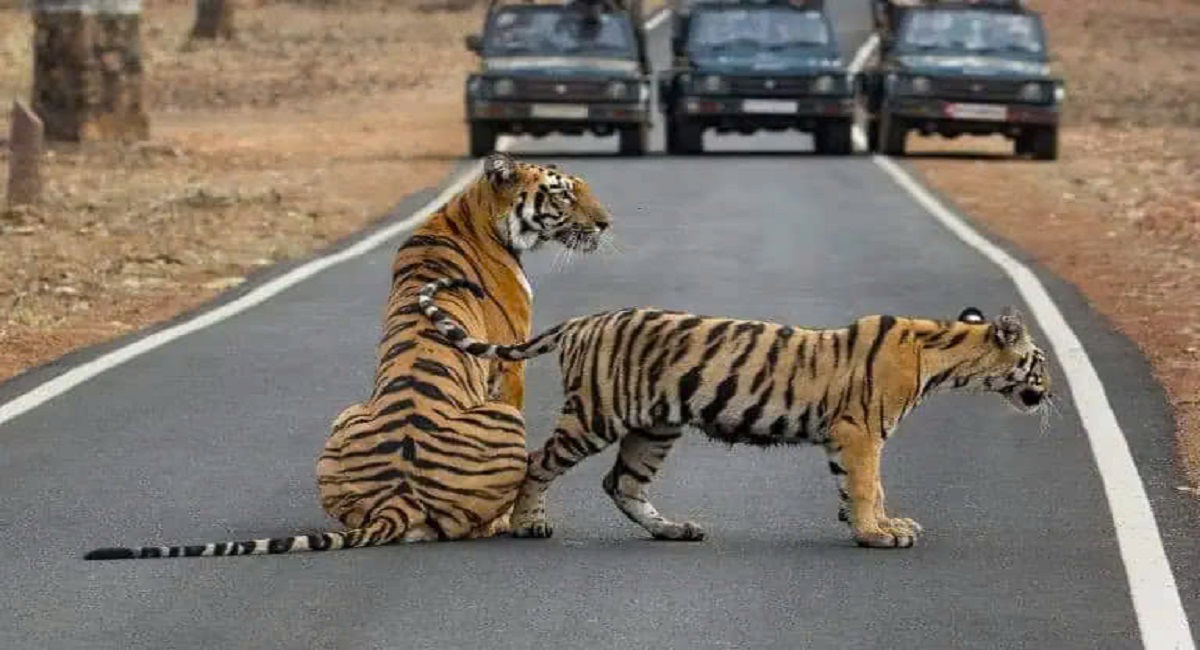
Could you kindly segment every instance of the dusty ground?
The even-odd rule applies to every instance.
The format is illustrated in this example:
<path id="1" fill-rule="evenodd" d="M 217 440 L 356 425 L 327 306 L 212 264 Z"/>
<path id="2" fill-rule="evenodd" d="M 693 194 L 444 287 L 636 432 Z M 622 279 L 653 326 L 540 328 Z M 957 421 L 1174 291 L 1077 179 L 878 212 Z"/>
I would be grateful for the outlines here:
<path id="1" fill-rule="evenodd" d="M 1081 288 L 1100 311 L 1144 350 L 1171 396 L 1179 426 L 1180 454 L 1189 467 L 1193 486 L 1200 485 L 1200 88 L 1196 83 L 1200 62 L 1200 4 L 1192 0 L 1135 0 L 1082 3 L 1075 0 L 1034 0 L 1030 3 L 1045 15 L 1057 64 L 1068 81 L 1066 118 L 1058 163 L 1007 160 L 1011 148 L 1002 138 L 946 140 L 909 138 L 912 149 L 954 151 L 955 157 L 922 158 L 915 165 L 934 186 L 948 194 L 988 228 L 1025 248 L 1046 266 Z"/>
<path id="2" fill-rule="evenodd" d="M 479 27 L 483 11 L 426 13 L 416 1 L 277 2 L 243 9 L 238 16 L 239 42 L 186 48 L 192 16 L 192 0 L 150 0 L 144 4 L 143 34 L 152 140 L 132 146 L 56 146 L 46 155 L 47 200 L 37 211 L 0 213 L 0 380 L 78 347 L 96 343 L 164 319 L 207 300 L 255 268 L 301 255 L 346 236 L 378 218 L 407 193 L 437 183 L 466 148 L 461 105 L 463 75 L 475 61 L 462 46 L 462 35 Z M 0 1 L 0 102 L 0 141 L 5 140 L 10 99 L 29 97 L 31 18 L 12 2 Z M 7 148 L 0 145 L 0 179 L 5 178 Z"/>

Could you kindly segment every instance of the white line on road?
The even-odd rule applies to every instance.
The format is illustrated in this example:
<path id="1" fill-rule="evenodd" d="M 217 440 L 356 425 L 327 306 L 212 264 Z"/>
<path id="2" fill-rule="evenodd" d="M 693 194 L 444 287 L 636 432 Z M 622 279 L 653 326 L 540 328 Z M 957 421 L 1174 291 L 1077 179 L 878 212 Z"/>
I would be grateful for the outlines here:
<path id="1" fill-rule="evenodd" d="M 1027 267 L 982 236 L 960 217 L 944 205 L 887 156 L 872 155 L 872 160 L 948 230 L 1003 270 L 1015 285 L 1049 339 L 1068 380 L 1073 398 L 1093 452 L 1110 509 L 1144 647 L 1150 650 L 1195 650 L 1195 644 L 1155 517 L 1126 438 L 1109 403 L 1104 386 L 1081 342 L 1036 275 Z M 850 72 L 858 73 L 879 42 L 872 37 L 856 52 Z M 866 138 L 856 124 L 854 136 L 856 147 L 866 149 Z"/>
<path id="2" fill-rule="evenodd" d="M 1103 385 L 1084 348 L 1039 280 L 1029 269 L 977 233 L 888 158 L 874 155 L 871 159 L 909 193 L 946 228 L 998 266 L 1011 278 L 1047 335 L 1066 375 L 1097 463 L 1112 515 L 1144 646 L 1151 650 L 1195 650 L 1195 645 L 1154 516 L 1125 437 L 1108 402 Z M 221 322 L 259 304 L 326 269 L 364 254 L 420 223 L 471 182 L 481 169 L 478 161 L 458 175 L 439 195 L 407 218 L 383 228 L 339 252 L 312 260 L 258 287 L 243 296 L 179 324 L 144 337 L 69 370 L 0 406 L 0 424 L 10 421 L 97 376 L 179 338 Z M 851 72 L 859 71 L 879 40 L 872 34 L 851 62 Z M 662 10 L 646 22 L 647 30 L 658 26 L 670 13 Z M 497 139 L 496 150 L 510 149 L 514 140 L 505 136 Z M 855 127 L 855 145 L 866 148 L 861 128 Z"/>

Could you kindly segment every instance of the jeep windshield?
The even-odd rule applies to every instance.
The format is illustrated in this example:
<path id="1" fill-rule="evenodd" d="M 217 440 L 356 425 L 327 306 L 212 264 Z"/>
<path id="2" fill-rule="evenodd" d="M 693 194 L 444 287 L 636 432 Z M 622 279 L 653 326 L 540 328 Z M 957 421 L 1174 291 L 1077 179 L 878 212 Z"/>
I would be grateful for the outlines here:
<path id="1" fill-rule="evenodd" d="M 759 50 L 804 50 L 836 53 L 836 47 L 828 23 L 820 12 L 771 7 L 719 8 L 699 10 L 693 14 L 688 30 L 688 48 L 693 51 L 710 53 L 737 50 L 753 52 Z"/>
<path id="2" fill-rule="evenodd" d="M 595 20 L 587 20 L 579 10 L 558 6 L 533 6 L 508 9 L 495 13 L 484 36 L 483 51 L 484 56 L 574 56 L 636 59 L 637 54 L 632 27 L 624 14 L 604 14 Z"/>
<path id="3" fill-rule="evenodd" d="M 982 10 L 911 10 L 902 25 L 896 41 L 895 52 L 901 54 L 926 54 L 960 56 L 972 56 L 987 55 L 1035 59 L 1043 62 L 1047 57 L 1042 25 L 1036 15 Z"/>

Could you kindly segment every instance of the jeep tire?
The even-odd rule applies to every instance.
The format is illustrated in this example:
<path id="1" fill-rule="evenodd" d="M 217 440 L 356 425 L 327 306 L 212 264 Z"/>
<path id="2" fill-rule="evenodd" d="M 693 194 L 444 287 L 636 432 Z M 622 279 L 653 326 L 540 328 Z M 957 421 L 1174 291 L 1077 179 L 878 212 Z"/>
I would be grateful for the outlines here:
<path id="1" fill-rule="evenodd" d="M 880 151 L 885 155 L 898 156 L 904 155 L 907 132 L 907 125 L 903 119 L 895 116 L 886 115 L 881 118 L 879 132 Z"/>
<path id="2" fill-rule="evenodd" d="M 880 149 L 880 120 L 877 118 L 868 118 L 867 123 L 866 134 L 868 151 L 874 153 L 878 153 Z"/>
<path id="3" fill-rule="evenodd" d="M 1058 130 L 1056 126 L 1042 127 L 1035 130 L 1029 135 L 1029 151 L 1035 160 L 1052 161 L 1057 159 L 1058 155 Z"/>
<path id="4" fill-rule="evenodd" d="M 666 145 L 667 153 L 671 155 L 689 155 L 703 153 L 703 128 L 695 125 L 669 118 L 666 127 Z"/>
<path id="5" fill-rule="evenodd" d="M 490 124 L 479 122 L 471 122 L 469 132 L 469 148 L 471 157 L 476 158 L 482 157 L 494 151 L 495 146 L 498 134 L 496 128 Z"/>
<path id="6" fill-rule="evenodd" d="M 812 135 L 813 139 L 815 152 L 819 155 L 850 155 L 853 151 L 852 124 L 851 120 L 829 120 L 818 123 Z"/>
<path id="7" fill-rule="evenodd" d="M 619 128 L 618 135 L 619 142 L 618 147 L 618 153 L 623 156 L 641 156 L 645 154 L 647 148 L 648 134 L 648 129 L 644 124 L 628 127 Z"/>

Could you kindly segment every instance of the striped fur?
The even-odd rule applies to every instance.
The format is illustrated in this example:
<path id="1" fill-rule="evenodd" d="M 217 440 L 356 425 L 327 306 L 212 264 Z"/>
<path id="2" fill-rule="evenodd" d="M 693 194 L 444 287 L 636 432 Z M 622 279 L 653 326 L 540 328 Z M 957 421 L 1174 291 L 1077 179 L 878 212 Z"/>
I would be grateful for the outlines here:
<path id="1" fill-rule="evenodd" d="M 459 352 L 422 318 L 414 301 L 420 288 L 432 279 L 449 275 L 471 279 L 473 292 L 456 296 L 445 308 L 474 336 L 516 342 L 531 334 L 531 298 L 519 255 L 550 240 L 584 251 L 595 250 L 610 218 L 582 179 L 564 174 L 553 167 L 519 163 L 502 153 L 485 159 L 485 175 L 444 206 L 411 236 L 396 254 L 373 390 L 367 400 L 351 405 L 338 416 L 316 465 L 321 505 L 348 530 L 282 538 L 176 547 L 109 548 L 92 551 L 86 559 L 110 559 L 270 554 L 374 546 L 399 541 L 440 540 L 485 537 L 508 531 L 508 515 L 526 471 L 525 429 L 521 412 L 524 384 L 522 363 L 486 362 Z"/>
<path id="2" fill-rule="evenodd" d="M 879 468 L 883 445 L 902 419 L 933 391 L 972 390 L 1000 393 L 1024 413 L 1039 410 L 1051 390 L 1042 351 L 1034 344 L 1018 314 L 1009 311 L 991 323 L 974 307 L 963 311 L 955 322 L 872 314 L 839 329 L 804 329 L 775 323 L 705 317 L 680 312 L 630 308 L 568 320 L 518 345 L 495 345 L 473 337 L 433 299 L 441 290 L 472 285 L 459 279 L 431 282 L 420 293 L 421 310 L 439 330 L 462 350 L 479 358 L 518 361 L 558 350 L 565 402 L 557 427 L 543 449 L 529 456 L 529 469 L 511 518 L 516 536 L 547 537 L 552 531 L 545 517 L 544 498 L 550 482 L 583 459 L 619 441 L 620 453 L 602 485 L 620 510 L 658 539 L 697 540 L 705 533 L 693 523 L 668 520 L 646 499 L 645 490 L 685 426 L 693 426 L 718 441 L 763 446 L 813 443 L 825 448 L 841 501 L 839 518 L 849 524 L 855 541 L 867 547 L 911 547 L 921 529 L 913 520 L 886 516 Z"/>

